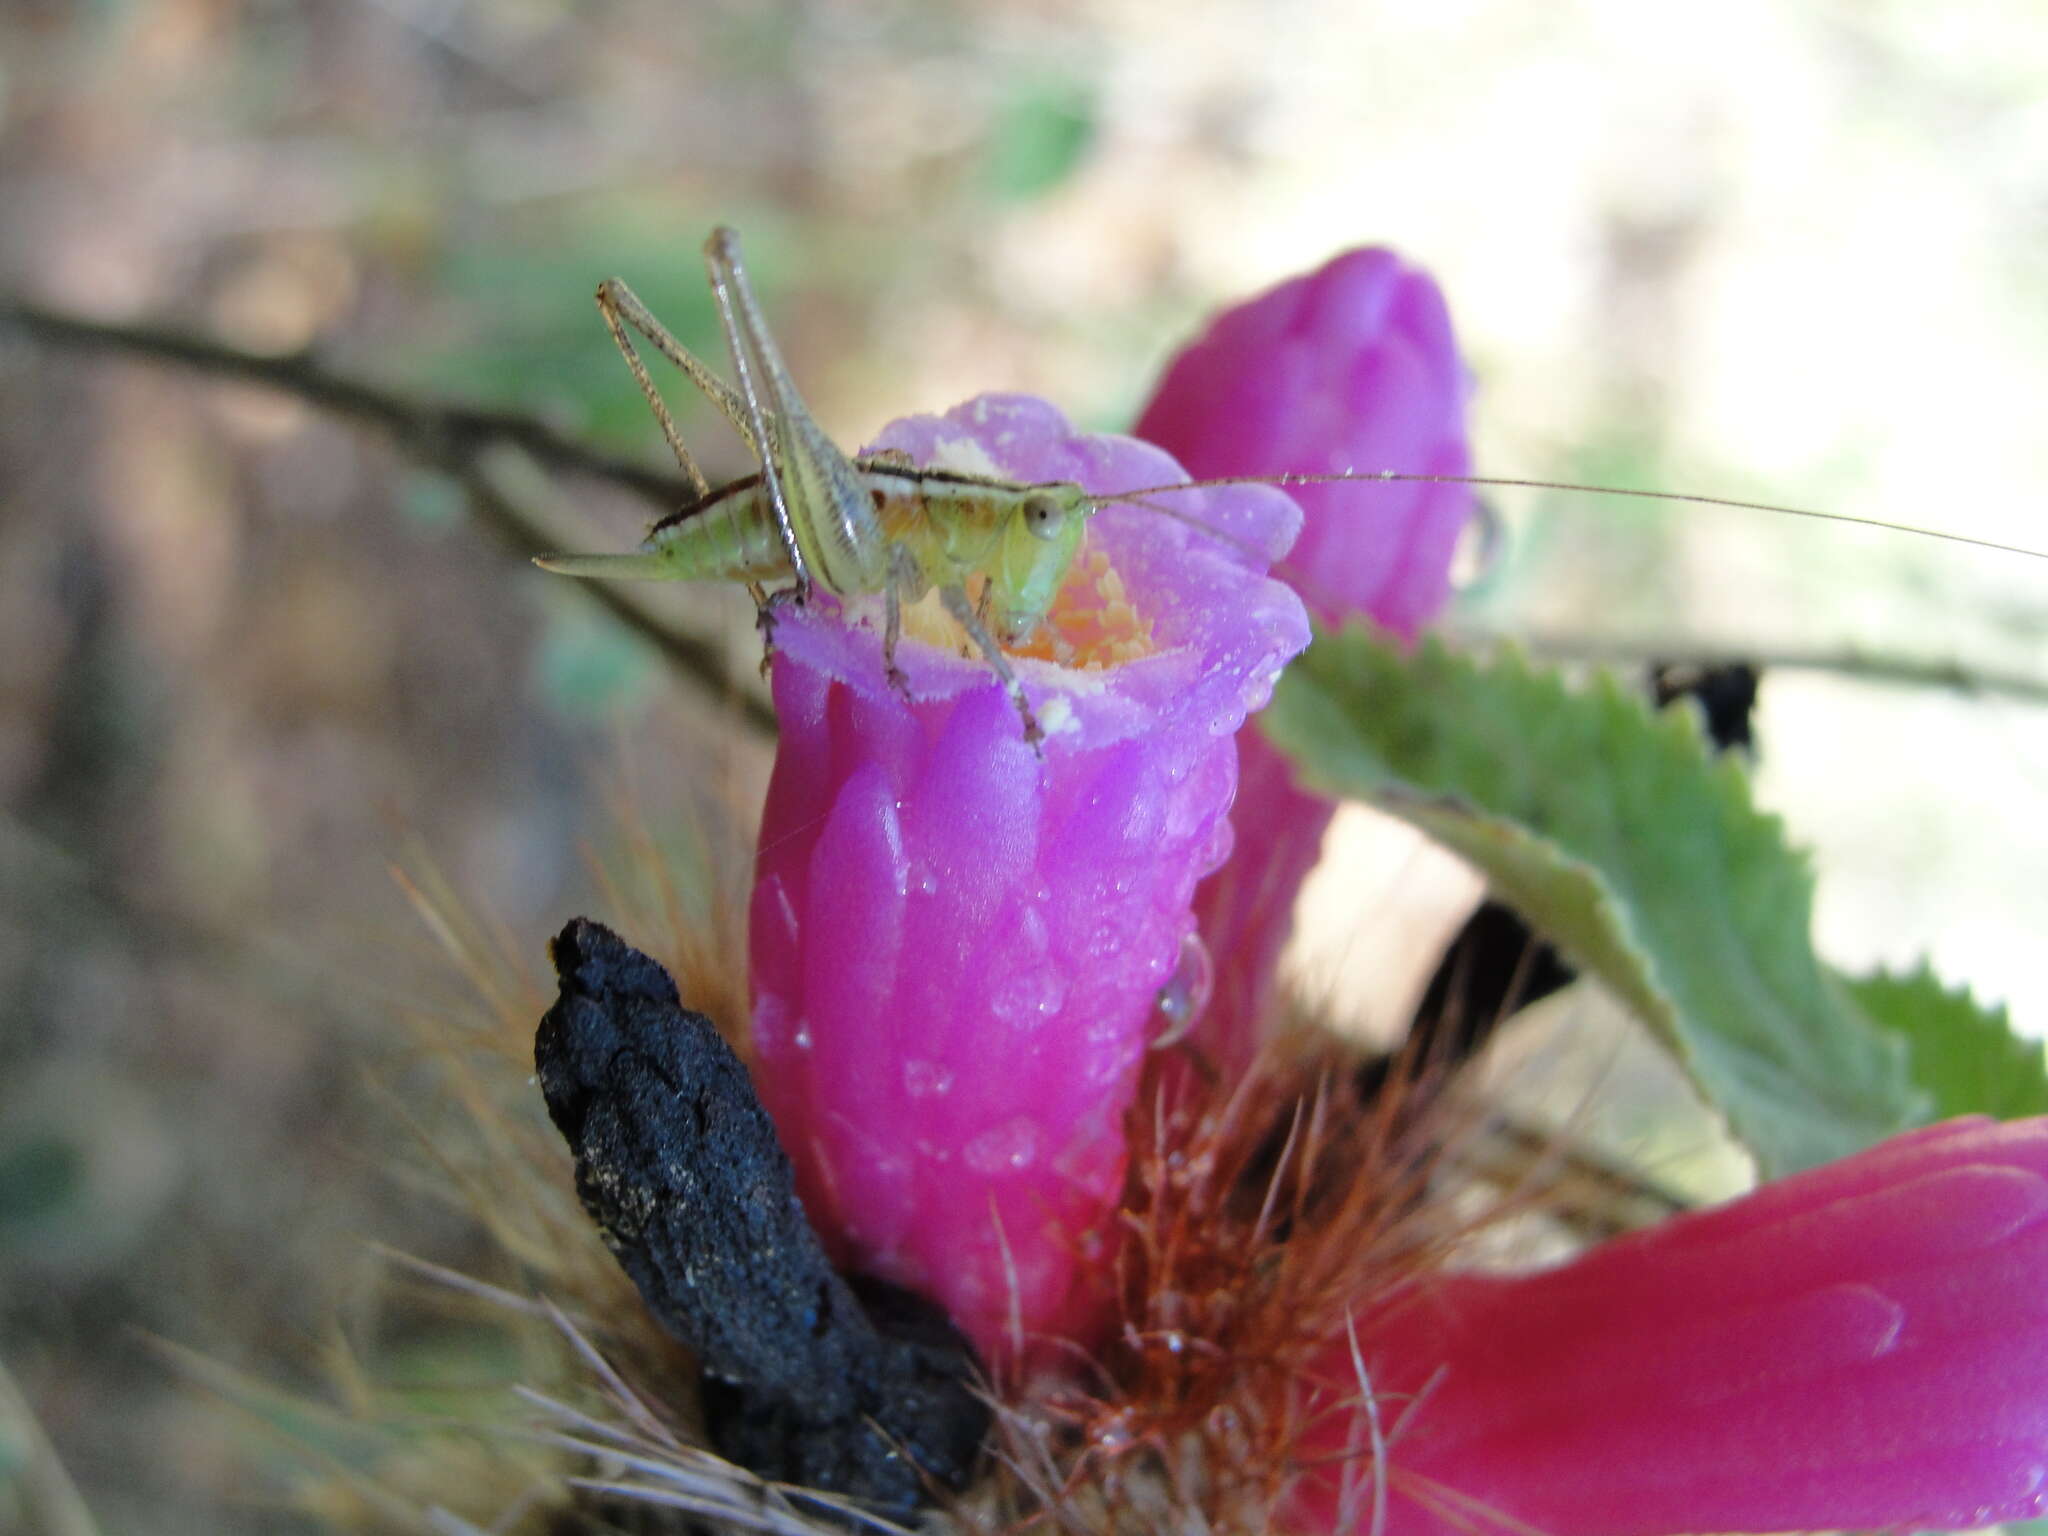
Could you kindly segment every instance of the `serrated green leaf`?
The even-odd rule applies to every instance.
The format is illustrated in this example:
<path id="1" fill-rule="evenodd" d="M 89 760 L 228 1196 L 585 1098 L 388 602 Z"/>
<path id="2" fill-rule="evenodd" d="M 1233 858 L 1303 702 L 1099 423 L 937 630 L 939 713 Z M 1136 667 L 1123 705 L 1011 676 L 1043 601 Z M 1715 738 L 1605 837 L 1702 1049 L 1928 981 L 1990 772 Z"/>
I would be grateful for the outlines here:
<path id="1" fill-rule="evenodd" d="M 1880 972 L 1865 977 L 1844 979 L 1849 992 L 1873 1020 L 1905 1041 L 1912 1080 L 1932 1098 L 1938 1117 L 1978 1112 L 2009 1120 L 2048 1112 L 2048 1064 L 2042 1042 L 2015 1034 L 2004 1008 L 1988 1008 L 1975 1002 L 1966 988 L 1948 989 L 1925 965 L 1905 976 Z"/>
<path id="2" fill-rule="evenodd" d="M 1859 1150 L 1917 1121 L 1923 1102 L 1907 1078 L 1904 1045 L 1868 1020 L 1811 951 L 1812 872 L 1774 819 L 1755 810 L 1741 766 L 1710 755 L 1690 712 L 1655 714 L 1605 674 L 1579 692 L 1512 652 L 1484 661 L 1457 655 L 1432 639 L 1408 655 L 1378 635 L 1358 629 L 1320 636 L 1286 674 L 1261 722 L 1315 789 L 1367 800 L 1408 821 L 1476 864 L 1500 896 L 1641 1017 L 1753 1152 L 1767 1177 L 1810 1167 Z"/>

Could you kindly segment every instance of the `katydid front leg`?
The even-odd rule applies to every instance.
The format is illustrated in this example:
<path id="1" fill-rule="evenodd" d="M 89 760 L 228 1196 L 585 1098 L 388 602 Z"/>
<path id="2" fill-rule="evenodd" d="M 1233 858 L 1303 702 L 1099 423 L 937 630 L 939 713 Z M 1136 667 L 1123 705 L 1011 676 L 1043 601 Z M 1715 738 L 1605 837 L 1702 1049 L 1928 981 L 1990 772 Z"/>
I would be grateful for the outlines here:
<path id="1" fill-rule="evenodd" d="M 758 583 L 749 582 L 747 589 L 756 606 L 756 626 L 762 641 L 762 654 L 759 666 L 760 675 L 765 680 L 769 679 L 775 650 L 774 631 L 780 606 L 789 600 L 786 591 L 769 592 Z"/>
<path id="2" fill-rule="evenodd" d="M 910 697 L 908 678 L 896 664 L 896 652 L 901 639 L 902 605 L 905 597 L 916 592 L 921 577 L 915 558 L 903 545 L 892 546 L 890 578 L 885 589 L 885 616 L 884 649 L 885 675 L 892 688 L 907 701 Z"/>
<path id="3" fill-rule="evenodd" d="M 975 613 L 974 606 L 961 586 L 956 584 L 938 587 L 942 603 L 975 643 L 990 667 L 996 673 L 1022 721 L 1026 740 L 1038 757 L 1043 757 L 1042 743 L 1045 735 L 1011 666 L 1008 658 L 990 632 Z"/>

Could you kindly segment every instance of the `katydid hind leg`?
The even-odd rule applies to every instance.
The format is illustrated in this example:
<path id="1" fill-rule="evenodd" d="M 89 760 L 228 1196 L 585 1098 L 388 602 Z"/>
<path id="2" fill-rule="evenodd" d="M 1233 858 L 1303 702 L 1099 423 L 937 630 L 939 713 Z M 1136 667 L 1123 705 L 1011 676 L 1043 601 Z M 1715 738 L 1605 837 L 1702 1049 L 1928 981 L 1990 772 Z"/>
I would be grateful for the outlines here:
<path id="1" fill-rule="evenodd" d="M 787 418 L 771 423 L 762 401 L 764 390 L 759 342 L 765 339 L 740 260 L 737 234 L 723 226 L 712 233 L 703 253 L 720 323 L 737 376 L 740 407 L 748 424 L 745 432 L 757 446 L 763 488 L 779 536 L 794 573 L 796 601 L 808 601 L 812 576 L 797 538 L 787 490 L 778 460 L 790 448 Z"/>
<path id="2" fill-rule="evenodd" d="M 711 486 L 684 442 L 667 405 L 628 334 L 629 325 L 683 372 L 731 420 L 744 439 L 747 435 L 744 423 L 735 415 L 730 388 L 675 339 L 623 281 L 615 278 L 602 281 L 595 295 L 601 317 L 655 417 L 670 450 L 698 496 L 708 494 Z"/>
<path id="3" fill-rule="evenodd" d="M 618 318 L 640 333 L 667 360 L 684 373 L 734 429 L 750 452 L 759 453 L 738 392 L 715 372 L 710 365 L 687 349 L 622 280 L 611 278 L 600 286 L 600 306 L 610 303 L 617 310 Z"/>
<path id="4" fill-rule="evenodd" d="M 1041 744 L 1045 734 L 1007 657 L 990 632 L 980 621 L 963 588 L 956 584 L 938 588 L 942 603 L 978 647 L 989 666 L 996 674 L 1017 710 L 1023 725 L 1025 739 L 1037 755 L 1043 756 Z"/>
<path id="5" fill-rule="evenodd" d="M 878 591 L 889 576 L 888 539 L 880 523 L 873 496 L 853 463 L 815 421 L 788 371 L 741 262 L 737 234 L 722 228 L 706 244 L 706 260 L 745 398 L 764 418 L 776 454 L 763 470 L 773 469 L 792 536 L 799 525 L 813 537 L 813 548 L 828 551 L 828 568 L 807 573 L 843 596 Z"/>

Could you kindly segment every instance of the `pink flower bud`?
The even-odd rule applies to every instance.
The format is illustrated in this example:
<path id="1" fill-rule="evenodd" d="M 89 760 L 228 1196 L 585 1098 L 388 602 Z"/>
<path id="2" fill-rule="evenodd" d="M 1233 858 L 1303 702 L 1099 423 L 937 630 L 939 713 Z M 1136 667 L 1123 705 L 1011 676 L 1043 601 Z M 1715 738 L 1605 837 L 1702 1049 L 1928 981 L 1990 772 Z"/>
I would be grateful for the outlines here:
<path id="1" fill-rule="evenodd" d="M 823 600 L 777 624 L 773 691 L 782 731 L 760 841 L 750 919 L 755 1048 L 761 1091 L 794 1160 L 805 1204 L 841 1263 L 915 1288 L 943 1304 L 989 1357 L 1014 1360 L 1017 1342 L 1093 1336 L 1110 1318 L 1106 1263 L 1124 1163 L 1123 1125 L 1160 992 L 1181 964 L 1195 882 L 1227 853 L 1238 729 L 1308 637 L 1301 603 L 1263 567 L 1294 535 L 1299 513 L 1281 493 L 1253 487 L 1175 496 L 1176 517 L 1114 504 L 1096 513 L 1053 622 L 1081 652 L 1070 666 L 1020 657 L 1013 663 L 1047 736 L 1039 757 L 985 660 L 906 639 L 899 656 L 911 697 L 890 688 L 874 616 L 849 621 Z M 1185 478 L 1164 452 L 1132 439 L 1078 436 L 1052 407 L 1023 397 L 982 397 L 945 415 L 897 422 L 876 444 L 930 465 L 1114 491 Z M 1186 518 L 1230 530 L 1211 539 Z"/>
<path id="2" fill-rule="evenodd" d="M 1385 250 L 1362 248 L 1222 314 L 1203 337 L 1175 358 L 1136 431 L 1175 454 L 1195 477 L 1350 470 L 1455 475 L 1471 473 L 1463 414 L 1468 385 L 1440 291 L 1428 275 Z M 1242 782 L 1234 820 L 1242 853 L 1198 893 L 1202 934 L 1217 965 L 1216 995 L 1197 1037 L 1227 1070 L 1241 1066 L 1250 1053 L 1299 886 L 1315 860 L 1334 805 L 1297 789 L 1288 763 L 1253 730 L 1241 745 Z M 1474 500 L 1469 486 L 1444 484 L 1382 483 L 1301 487 L 1293 492 L 1306 514 L 1303 536 L 1275 572 L 1296 586 L 1319 622 L 1332 626 L 1359 615 L 1409 637 L 1447 600 L 1451 557 Z"/>
<path id="3" fill-rule="evenodd" d="M 1387 1445 L 1386 1536 L 1497 1530 L 1590 1536 L 1863 1528 L 1961 1528 L 2041 1515 L 2048 1489 L 2048 1118 L 2007 1124 L 1967 1118 L 1928 1128 L 1725 1204 L 1601 1246 L 1556 1269 L 1515 1277 L 1464 1275 L 1417 1282 L 1366 1307 L 1356 1323 L 1359 1349 Z M 1322 1407 L 1305 1454 L 1319 1465 L 1297 1507 L 1306 1529 L 1334 1529 L 1347 1466 L 1360 1530 L 1369 1507 L 1369 1434 L 1348 1342 L 1333 1347 L 1319 1375 Z"/>

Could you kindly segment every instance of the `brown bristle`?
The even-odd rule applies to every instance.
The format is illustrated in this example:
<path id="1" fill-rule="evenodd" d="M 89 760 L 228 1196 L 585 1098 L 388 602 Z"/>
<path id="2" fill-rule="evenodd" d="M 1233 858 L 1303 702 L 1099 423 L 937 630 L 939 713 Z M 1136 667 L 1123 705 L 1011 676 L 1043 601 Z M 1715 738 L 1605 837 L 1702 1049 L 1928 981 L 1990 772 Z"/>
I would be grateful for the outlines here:
<path id="1" fill-rule="evenodd" d="M 1081 1522 L 1129 1505 L 1141 1487 L 1211 1530 L 1263 1530 L 1296 1475 L 1308 1374 L 1345 1335 L 1347 1320 L 1364 1299 L 1441 1263 L 1456 1237 L 1424 1194 L 1436 1163 L 1430 1115 L 1417 1116 L 1411 1076 L 1369 1105 L 1358 1099 L 1356 1061 L 1329 1037 L 1303 1034 L 1276 1043 L 1240 1084 L 1212 1084 L 1173 1053 L 1156 1056 L 1130 1123 L 1131 1147 L 1118 1282 L 1123 1324 L 1093 1390 L 1064 1392 L 1010 1418 L 1007 1464 L 1021 1496 Z M 1030 1472 L 1029 1446 L 1042 1451 L 1048 1423 L 1061 1445 Z"/>

